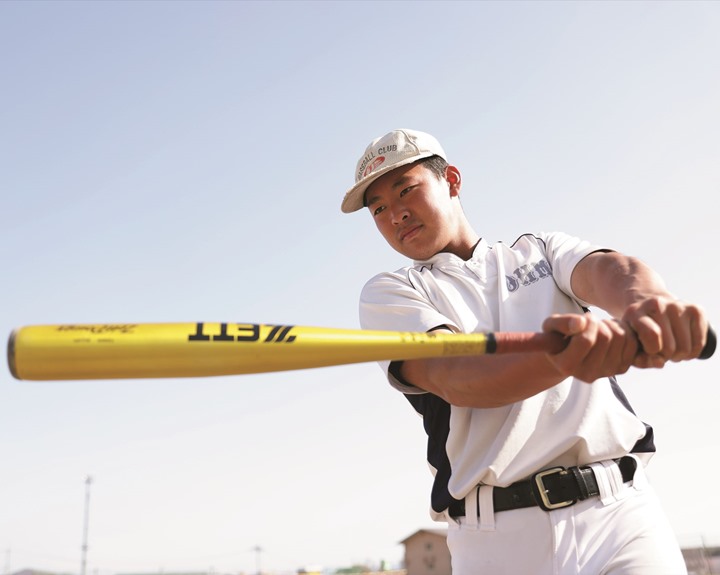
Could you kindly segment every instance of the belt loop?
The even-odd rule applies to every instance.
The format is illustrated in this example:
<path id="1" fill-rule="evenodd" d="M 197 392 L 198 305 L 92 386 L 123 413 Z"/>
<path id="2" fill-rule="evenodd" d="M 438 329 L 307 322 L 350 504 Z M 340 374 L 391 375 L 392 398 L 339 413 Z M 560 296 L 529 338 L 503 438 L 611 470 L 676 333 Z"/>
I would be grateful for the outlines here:
<path id="1" fill-rule="evenodd" d="M 624 483 L 619 465 L 613 460 L 601 461 L 608 475 L 613 495 L 617 495 L 624 488 Z"/>
<path id="2" fill-rule="evenodd" d="M 493 492 L 494 486 L 488 485 L 481 485 L 479 490 L 478 501 L 478 505 L 480 517 L 480 531 L 495 531 L 495 517 L 493 501 Z"/>
<path id="3" fill-rule="evenodd" d="M 481 486 L 477 486 L 468 493 L 465 499 L 465 525 L 471 529 L 478 529 L 478 493 Z"/>
<path id="4" fill-rule="evenodd" d="M 606 505 L 615 501 L 623 497 L 622 493 L 625 487 L 620 468 L 616 462 L 612 460 L 608 460 L 596 463 L 593 463 L 589 465 L 593 470 L 600 494 L 601 504 Z"/>
<path id="5" fill-rule="evenodd" d="M 604 506 L 606 505 L 614 500 L 613 495 L 612 487 L 608 478 L 605 467 L 602 463 L 592 463 L 588 466 L 593 470 L 598 486 L 600 499 Z"/>

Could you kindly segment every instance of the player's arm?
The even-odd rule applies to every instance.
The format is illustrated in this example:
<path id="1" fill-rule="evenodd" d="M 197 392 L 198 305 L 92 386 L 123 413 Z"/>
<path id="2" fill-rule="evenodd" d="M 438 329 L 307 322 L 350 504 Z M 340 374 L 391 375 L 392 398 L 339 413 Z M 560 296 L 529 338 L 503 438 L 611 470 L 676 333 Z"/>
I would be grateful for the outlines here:
<path id="1" fill-rule="evenodd" d="M 529 353 L 521 355 L 475 356 L 448 358 L 432 358 L 407 360 L 398 365 L 397 373 L 402 381 L 441 397 L 453 405 L 471 407 L 495 407 L 519 401 L 536 394 L 556 384 L 563 379 L 559 370 L 549 362 L 545 354 L 539 353 Z"/>
<path id="2" fill-rule="evenodd" d="M 660 367 L 667 361 L 680 361 L 698 357 L 705 344 L 708 325 L 704 312 L 699 306 L 679 300 L 668 291 L 662 278 L 650 267 L 636 258 L 616 252 L 594 252 L 580 261 L 573 272 L 571 283 L 575 295 L 590 304 L 606 311 L 613 317 L 626 324 L 636 333 L 640 344 L 640 349 L 633 363 L 637 367 Z M 554 318 L 545 323 L 544 329 L 554 330 Z"/>
<path id="3" fill-rule="evenodd" d="M 568 314 L 554 319 L 556 331 L 581 335 L 571 349 L 555 356 L 542 353 L 523 353 L 493 356 L 489 355 L 449 358 L 430 358 L 404 361 L 399 367 L 397 373 L 403 381 L 435 394 L 454 405 L 472 407 L 496 407 L 523 400 L 555 385 L 571 375 L 588 382 L 594 381 L 599 378 L 624 373 L 631 366 L 637 352 L 637 340 L 631 330 L 621 322 L 600 319 L 588 314 Z"/>

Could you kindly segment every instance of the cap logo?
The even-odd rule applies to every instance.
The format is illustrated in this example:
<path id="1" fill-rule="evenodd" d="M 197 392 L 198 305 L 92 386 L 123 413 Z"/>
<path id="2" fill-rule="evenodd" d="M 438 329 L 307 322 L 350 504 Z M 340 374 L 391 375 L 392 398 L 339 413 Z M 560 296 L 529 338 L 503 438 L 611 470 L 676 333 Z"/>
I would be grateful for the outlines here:
<path id="1" fill-rule="evenodd" d="M 429 134 L 415 130 L 397 129 L 381 137 L 374 139 L 366 148 L 355 167 L 355 185 L 346 192 L 341 206 L 342 212 L 349 213 L 361 209 L 363 205 L 363 196 L 369 185 L 384 173 L 419 160 L 435 155 L 445 158 L 445 153 L 437 140 Z"/>
<path id="2" fill-rule="evenodd" d="M 363 178 L 370 174 L 382 164 L 383 164 L 385 160 L 385 156 L 379 156 L 366 166 L 362 176 Z"/>

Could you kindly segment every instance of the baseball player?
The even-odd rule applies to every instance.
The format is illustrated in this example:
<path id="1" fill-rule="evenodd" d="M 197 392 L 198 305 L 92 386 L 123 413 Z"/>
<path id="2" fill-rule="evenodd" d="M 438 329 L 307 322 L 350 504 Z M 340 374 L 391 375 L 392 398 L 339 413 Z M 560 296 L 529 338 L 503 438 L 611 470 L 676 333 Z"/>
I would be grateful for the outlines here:
<path id="1" fill-rule="evenodd" d="M 674 298 L 657 274 L 640 260 L 562 233 L 526 233 L 510 244 L 489 244 L 474 231 L 460 204 L 461 172 L 448 162 L 440 143 L 428 133 L 397 129 L 371 142 L 357 164 L 355 183 L 344 196 L 342 211 L 348 213 L 367 208 L 378 230 L 390 246 L 413 261 L 408 267 L 375 276 L 363 288 L 360 301 L 361 327 L 382 330 L 468 332 L 553 330 L 567 336 L 567 349 L 557 354 L 537 353 L 381 362 L 389 382 L 403 394 L 422 417 L 428 437 L 427 458 L 435 477 L 431 497 L 431 517 L 447 523 L 453 575 L 680 575 L 687 572 L 674 534 L 643 471 L 655 448 L 652 428 L 636 416 L 615 378 L 632 367 L 648 368 L 698 357 L 705 343 L 707 322 L 701 307 Z M 589 305 L 606 311 L 611 319 L 589 314 Z"/>

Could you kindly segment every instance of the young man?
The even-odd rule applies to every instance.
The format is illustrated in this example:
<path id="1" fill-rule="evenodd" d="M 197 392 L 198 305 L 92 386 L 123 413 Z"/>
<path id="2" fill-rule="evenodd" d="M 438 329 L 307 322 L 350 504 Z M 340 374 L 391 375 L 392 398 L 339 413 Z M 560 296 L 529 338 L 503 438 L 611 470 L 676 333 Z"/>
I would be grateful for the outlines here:
<path id="1" fill-rule="evenodd" d="M 454 575 L 630 575 L 679 575 L 687 572 L 674 535 L 642 471 L 654 449 L 652 429 L 635 415 L 614 377 L 632 367 L 647 368 L 698 357 L 705 344 L 707 323 L 702 309 L 670 295 L 659 276 L 639 260 L 561 233 L 524 234 L 512 244 L 489 245 L 473 230 L 460 204 L 461 173 L 447 162 L 442 146 L 428 133 L 397 129 L 370 143 L 356 166 L 355 184 L 346 194 L 341 207 L 346 214 L 367 207 L 377 227 L 390 246 L 413 261 L 413 265 L 372 278 L 361 291 L 360 312 L 362 328 L 410 331 L 482 332 L 551 330 L 566 335 L 567 347 L 558 354 L 535 353 L 386 362 L 381 364 L 391 384 L 402 392 L 422 417 L 428 437 L 428 460 L 435 475 L 430 512 L 435 520 L 446 521 Z M 590 305 L 607 311 L 613 319 L 602 319 L 587 312 Z"/>

